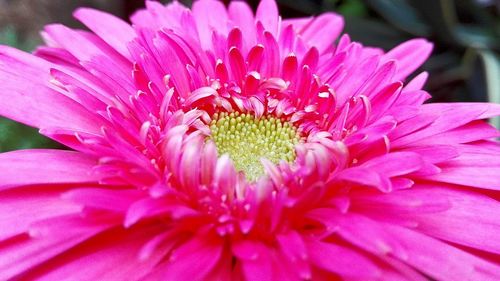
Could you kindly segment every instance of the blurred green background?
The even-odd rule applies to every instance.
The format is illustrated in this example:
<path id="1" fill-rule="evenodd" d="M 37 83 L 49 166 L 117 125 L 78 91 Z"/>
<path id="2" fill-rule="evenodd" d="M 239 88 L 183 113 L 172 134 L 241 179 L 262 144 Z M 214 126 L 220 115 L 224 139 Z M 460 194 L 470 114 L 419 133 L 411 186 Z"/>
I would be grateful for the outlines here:
<path id="1" fill-rule="evenodd" d="M 345 32 L 350 34 L 351 38 L 364 44 L 389 49 L 406 40 L 416 37 L 426 37 L 435 44 L 433 55 L 421 69 L 430 72 L 430 78 L 425 88 L 434 96 L 432 100 L 438 102 L 461 101 L 487 101 L 500 103 L 500 0 L 340 0 L 300 0 L 288 1 L 278 0 L 282 17 L 300 17 L 318 14 L 325 11 L 335 11 L 343 15 L 346 21 Z M 135 10 L 143 6 L 144 0 L 76 0 L 72 1 L 58 0 L 0 0 L 0 44 L 5 44 L 29 51 L 41 42 L 38 32 L 48 23 L 60 22 L 73 27 L 82 27 L 71 16 L 71 11 L 80 6 L 92 7 L 107 11 L 125 19 Z M 59 147 L 57 144 L 39 135 L 37 130 L 5 119 L 0 119 L 0 151 L 28 148 Z M 500 129 L 500 119 L 490 120 Z M 255 8 L 259 1 L 248 1 Z M 190 6 L 191 1 L 180 1 Z"/>

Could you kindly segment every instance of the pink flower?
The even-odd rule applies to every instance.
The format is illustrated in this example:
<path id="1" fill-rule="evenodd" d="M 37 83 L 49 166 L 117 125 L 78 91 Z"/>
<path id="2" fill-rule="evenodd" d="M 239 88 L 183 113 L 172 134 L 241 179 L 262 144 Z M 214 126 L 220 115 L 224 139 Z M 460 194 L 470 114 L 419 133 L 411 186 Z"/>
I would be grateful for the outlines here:
<path id="1" fill-rule="evenodd" d="M 385 53 L 380 49 L 362 46 L 343 35 L 336 46 L 332 45 L 341 32 L 343 21 L 337 14 L 326 13 L 314 18 L 280 19 L 274 0 L 262 0 L 255 15 L 244 2 L 232 2 L 227 9 L 219 1 L 199 0 L 191 10 L 176 2 L 165 6 L 153 1 L 131 18 L 132 26 L 104 12 L 79 8 L 74 15 L 92 31 L 73 30 L 58 24 L 47 26 L 43 33 L 46 43 L 32 55 L 4 46 L 0 47 L 0 115 L 40 128 L 40 132 L 73 150 L 22 150 L 0 154 L 0 279 L 41 280 L 393 280 L 500 280 L 500 146 L 493 140 L 500 132 L 481 120 L 500 114 L 500 105 L 483 103 L 423 104 L 430 95 L 421 89 L 428 75 L 424 72 L 407 83 L 405 78 L 427 59 L 433 46 L 423 39 L 410 40 Z"/>

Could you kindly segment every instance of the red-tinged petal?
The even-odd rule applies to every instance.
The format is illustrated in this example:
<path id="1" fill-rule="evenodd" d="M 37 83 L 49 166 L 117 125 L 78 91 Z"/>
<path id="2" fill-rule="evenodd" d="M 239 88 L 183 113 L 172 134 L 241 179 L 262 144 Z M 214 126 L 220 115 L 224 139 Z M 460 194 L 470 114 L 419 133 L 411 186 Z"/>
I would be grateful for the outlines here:
<path id="1" fill-rule="evenodd" d="M 10 152 L 0 154 L 0 190 L 26 185 L 41 184 L 85 183 L 96 183 L 99 179 L 91 173 L 93 168 L 97 163 L 95 158 L 76 152 L 68 151 L 39 149 L 41 150 L 21 150 Z"/>
<path id="2" fill-rule="evenodd" d="M 164 271 L 164 275 L 161 277 L 167 280 L 182 280 L 188 276 L 195 276 L 201 280 L 205 278 L 216 266 L 222 254 L 223 248 L 223 242 L 217 238 L 205 235 L 200 235 L 193 238 L 173 251 L 168 261 L 164 264 L 160 265 Z"/>
<path id="3" fill-rule="evenodd" d="M 259 241 L 244 240 L 235 242 L 232 246 L 233 255 L 238 258 L 238 262 L 241 263 L 242 270 L 246 280 L 259 281 L 271 281 L 273 277 L 272 270 L 273 272 L 272 263 L 272 251 L 265 245 Z"/>
<path id="4" fill-rule="evenodd" d="M 254 46 L 256 39 L 255 22 L 252 10 L 248 5 L 248 4 L 242 1 L 231 1 L 228 8 L 229 18 L 233 21 L 234 25 L 241 29 L 243 36 L 244 41 L 246 46 Z"/>
<path id="5" fill-rule="evenodd" d="M 377 266 L 371 262 L 369 258 L 360 253 L 348 248 L 331 243 L 316 241 L 312 239 L 306 241 L 306 244 L 311 262 L 316 266 L 325 270 L 336 273 L 345 278 L 375 279 L 380 276 L 381 273 Z"/>
<path id="6" fill-rule="evenodd" d="M 84 242 L 38 267 L 31 270 L 21 277 L 28 280 L 65 280 L 69 276 L 77 280 L 127 280 L 125 279 L 137 280 L 149 273 L 152 269 L 164 256 L 156 255 L 145 261 L 140 261 L 137 256 L 141 248 L 148 240 L 159 232 L 159 227 L 142 227 L 131 230 L 125 230 L 118 228 L 104 232 Z"/>
<path id="7" fill-rule="evenodd" d="M 99 36 L 122 55 L 131 60 L 130 54 L 126 45 L 136 37 L 135 31 L 133 29 L 130 25 L 118 18 L 110 14 L 96 10 L 87 8 L 80 8 L 74 12 L 74 16 Z"/>
<path id="8" fill-rule="evenodd" d="M 311 279 L 311 269 L 309 265 L 308 256 L 308 252 L 305 243 L 299 233 L 295 232 L 291 232 L 286 234 L 278 235 L 277 239 L 281 247 L 281 250 L 285 256 L 289 259 L 289 261 L 295 268 L 288 268 L 287 271 L 296 271 L 301 278 L 306 279 Z"/>

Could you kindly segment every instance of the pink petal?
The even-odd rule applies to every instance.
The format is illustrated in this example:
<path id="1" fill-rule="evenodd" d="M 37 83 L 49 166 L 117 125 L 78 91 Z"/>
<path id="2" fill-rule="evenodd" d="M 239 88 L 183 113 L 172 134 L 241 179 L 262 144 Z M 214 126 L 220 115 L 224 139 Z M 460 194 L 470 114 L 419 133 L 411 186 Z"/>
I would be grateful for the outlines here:
<path id="1" fill-rule="evenodd" d="M 393 237 L 393 240 L 401 244 L 410 254 L 404 261 L 408 264 L 438 280 L 496 280 L 500 279 L 500 266 L 488 262 L 448 244 L 420 233 L 405 228 L 393 226 L 386 226 L 385 231 Z"/>
<path id="2" fill-rule="evenodd" d="M 344 26 L 344 22 L 343 18 L 339 15 L 332 13 L 323 13 L 317 17 L 313 18 L 307 26 L 300 32 L 301 34 L 311 47 L 316 47 L 320 54 L 324 52 L 330 48 L 335 40 L 340 34 Z"/>
<path id="3" fill-rule="evenodd" d="M 500 255 L 500 240 L 496 238 L 500 232 L 500 223 L 498 219 L 500 216 L 500 204 L 498 201 L 483 195 L 467 191 L 460 191 L 449 188 L 436 187 L 432 186 L 426 186 L 420 194 L 421 200 L 426 201 L 445 200 L 449 201 L 449 208 L 441 212 L 435 213 L 429 213 L 415 212 L 407 215 L 410 219 L 415 220 L 418 224 L 418 230 L 428 235 L 474 248 L 495 253 Z M 416 191 L 421 186 L 414 186 Z"/>
<path id="4" fill-rule="evenodd" d="M 47 187 L 43 188 L 39 187 L 30 187 L 26 188 L 20 188 L 9 190 L 0 191 L 0 241 L 5 239 L 28 231 L 29 225 L 36 221 L 52 217 L 75 213 L 79 213 L 81 207 L 71 202 L 61 199 L 60 195 L 62 191 L 61 189 Z"/>
<path id="5" fill-rule="evenodd" d="M 277 4 L 276 4 L 275 0 L 261 0 L 258 6 L 256 13 L 256 20 L 261 22 L 266 30 L 270 32 L 275 36 L 277 36 L 278 24 L 279 17 Z"/>
<path id="6" fill-rule="evenodd" d="M 314 265 L 321 268 L 338 274 L 343 277 L 354 277 L 363 279 L 376 279 L 381 273 L 376 265 L 375 265 L 365 256 L 351 249 L 331 243 L 316 241 L 312 239 L 306 242 L 310 259 Z"/>
<path id="7" fill-rule="evenodd" d="M 75 247 L 38 268 L 29 272 L 24 278 L 34 280 L 63 280 L 71 276 L 72 279 L 79 280 L 137 280 L 146 275 L 163 257 L 163 255 L 156 255 L 145 261 L 140 261 L 137 256 L 142 246 L 147 241 L 159 231 L 158 227 L 154 228 L 150 227 L 144 227 L 131 230 L 113 229 L 96 236 Z"/>
<path id="8" fill-rule="evenodd" d="M 222 241 L 215 237 L 206 236 L 206 234 L 194 237 L 187 242 L 181 245 L 173 251 L 170 258 L 167 262 L 160 265 L 162 274 L 160 275 L 163 280 L 182 280 L 186 278 L 186 276 L 195 276 L 201 280 L 203 280 L 216 266 L 220 262 L 220 258 L 222 254 L 223 246 L 223 241 Z"/>
<path id="9" fill-rule="evenodd" d="M 433 44 L 424 39 L 414 39 L 403 43 L 393 49 L 384 55 L 384 60 L 389 60 L 393 59 L 397 61 L 398 65 L 398 70 L 394 79 L 403 80 L 410 74 L 418 68 L 424 62 L 425 62 L 431 53 L 432 52 Z"/>
<path id="10" fill-rule="evenodd" d="M 455 184 L 474 187 L 496 190 L 500 190 L 500 167 L 462 166 L 454 166 L 450 167 L 442 167 L 442 172 L 425 178 L 427 179 L 442 182 Z"/>
<path id="11" fill-rule="evenodd" d="M 5 280 L 9 280 L 28 269 L 32 269 L 52 258 L 74 247 L 78 244 L 99 232 L 108 227 L 108 223 L 89 223 L 82 220 L 81 217 L 76 217 L 78 222 L 66 228 L 62 232 L 60 228 L 57 235 L 53 235 L 31 238 L 26 235 L 18 236 L 1 243 L 0 246 L 0 279 Z M 33 279 L 23 275 L 23 279 Z M 59 225 L 55 224 L 56 228 Z"/>
<path id="12" fill-rule="evenodd" d="M 126 45 L 136 37 L 135 31 L 133 29 L 130 25 L 113 15 L 89 8 L 80 8 L 74 12 L 74 16 L 99 36 L 122 55 L 131 60 L 130 54 Z"/>
<path id="13" fill-rule="evenodd" d="M 216 31 L 222 34 L 227 34 L 228 28 L 227 24 L 228 16 L 226 9 L 222 3 L 218 1 L 210 0 L 202 0 L 194 2 L 192 9 L 193 16 L 196 18 L 196 22 L 199 36 L 200 36 L 200 41 L 204 49 L 211 49 L 210 45 L 212 41 L 212 33 Z"/>
<path id="14" fill-rule="evenodd" d="M 0 169 L 3 173 L 0 173 L 0 190 L 24 185 L 41 184 L 86 183 L 96 182 L 100 179 L 91 174 L 92 169 L 97 163 L 95 159 L 77 152 L 58 150 L 21 150 L 10 152 L 0 154 Z"/>
<path id="15" fill-rule="evenodd" d="M 47 127 L 58 127 L 69 128 L 75 131 L 82 131 L 92 133 L 99 133 L 99 125 L 104 123 L 102 120 L 79 104 L 53 89 L 49 83 L 50 77 L 49 75 L 51 64 L 43 60 L 23 52 L 4 46 L 0 46 L 0 83 L 2 86 L 2 97 L 0 100 L 0 115 L 7 117 L 26 124 L 40 128 Z"/>
<path id="16" fill-rule="evenodd" d="M 245 42 L 245 44 L 248 48 L 255 45 L 256 39 L 255 21 L 252 10 L 248 5 L 248 4 L 243 1 L 231 1 L 228 8 L 229 17 L 233 22 L 242 32 L 244 34 L 243 39 Z"/>
<path id="17" fill-rule="evenodd" d="M 126 211 L 134 202 L 139 200 L 144 197 L 144 192 L 134 189 L 120 190 L 116 190 L 100 188 L 82 188 L 78 189 L 73 189 L 67 192 L 62 195 L 63 198 L 74 202 L 83 206 L 106 210 L 116 211 L 118 212 L 125 213 Z"/>
<path id="18" fill-rule="evenodd" d="M 345 215 L 345 219 L 339 220 L 339 234 L 345 239 L 371 252 L 377 252 L 377 248 L 383 251 L 381 253 L 391 253 L 391 255 L 409 265 L 439 280 L 459 280 L 465 277 L 470 280 L 493 280 L 498 279 L 500 272 L 500 267 L 492 264 L 450 245 L 425 235 L 409 229 L 385 223 L 378 222 L 365 217 L 352 215 Z"/>
<path id="19" fill-rule="evenodd" d="M 438 103 L 426 104 L 422 106 L 420 116 L 428 116 L 432 119 L 437 116 L 439 117 L 436 119 L 428 126 L 423 127 L 422 129 L 392 141 L 392 146 L 396 148 L 409 145 L 428 138 L 432 140 L 431 135 L 432 136 L 449 131 L 464 125 L 472 121 L 483 119 L 499 115 L 500 113 L 500 105 L 485 103 L 450 103 L 448 104 Z M 421 127 L 419 122 L 408 122 L 408 125 L 416 127 Z"/>

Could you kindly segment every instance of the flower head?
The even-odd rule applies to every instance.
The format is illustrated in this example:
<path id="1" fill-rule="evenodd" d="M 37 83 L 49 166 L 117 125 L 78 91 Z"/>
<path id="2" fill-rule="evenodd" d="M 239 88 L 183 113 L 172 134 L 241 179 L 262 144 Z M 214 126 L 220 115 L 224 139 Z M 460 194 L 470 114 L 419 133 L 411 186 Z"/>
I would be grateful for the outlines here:
<path id="1" fill-rule="evenodd" d="M 424 72 L 406 83 L 406 77 L 419 67 L 429 55 L 433 45 L 422 39 L 410 40 L 387 52 L 351 41 L 345 34 L 333 45 L 343 27 L 342 17 L 329 12 L 313 18 L 280 19 L 274 0 L 262 0 L 255 15 L 244 2 L 230 2 L 229 7 L 212 0 L 195 1 L 191 10 L 174 1 L 166 6 L 150 1 L 131 18 L 132 26 L 104 12 L 79 8 L 74 15 L 92 31 L 73 30 L 58 24 L 47 26 L 43 34 L 46 43 L 32 55 L 4 46 L 0 47 L 0 114 L 38 128 L 40 132 L 73 150 L 23 150 L 0 154 L 0 279 L 75 280 L 209 280 L 423 280 L 429 277 L 439 280 L 499 280 L 500 230 L 500 176 L 498 131 L 481 120 L 500 114 L 500 105 L 487 103 L 423 104 L 430 97 L 422 88 L 428 75 Z"/>

